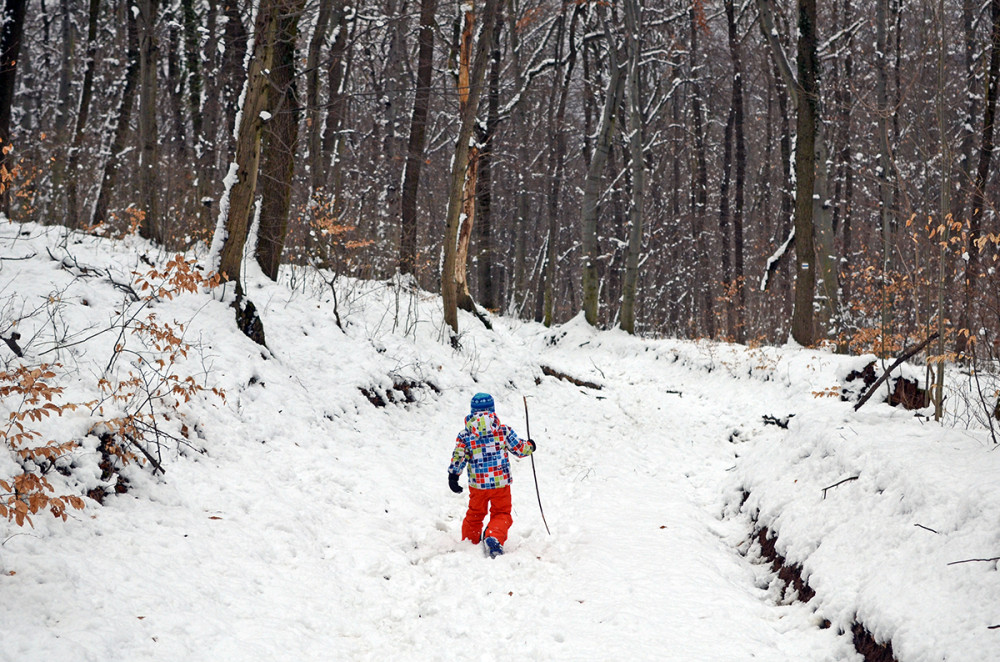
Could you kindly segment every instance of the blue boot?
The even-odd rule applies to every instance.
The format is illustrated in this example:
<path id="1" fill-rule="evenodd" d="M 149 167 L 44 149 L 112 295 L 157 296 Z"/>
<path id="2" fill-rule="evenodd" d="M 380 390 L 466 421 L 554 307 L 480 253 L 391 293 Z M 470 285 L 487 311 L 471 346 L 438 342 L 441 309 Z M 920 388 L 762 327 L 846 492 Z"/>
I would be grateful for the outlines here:
<path id="1" fill-rule="evenodd" d="M 484 539 L 484 541 L 488 555 L 493 558 L 503 554 L 503 548 L 496 538 L 491 536 Z"/>

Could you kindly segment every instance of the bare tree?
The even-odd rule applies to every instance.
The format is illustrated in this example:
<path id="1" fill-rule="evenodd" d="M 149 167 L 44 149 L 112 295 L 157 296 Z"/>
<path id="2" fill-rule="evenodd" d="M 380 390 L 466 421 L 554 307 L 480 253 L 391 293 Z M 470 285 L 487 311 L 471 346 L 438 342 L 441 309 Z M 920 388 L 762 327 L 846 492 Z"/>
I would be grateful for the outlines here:
<path id="1" fill-rule="evenodd" d="M 458 242 L 460 215 L 463 209 L 470 158 L 469 142 L 472 137 L 492 41 L 492 36 L 499 8 L 499 0 L 487 0 L 479 17 L 481 24 L 475 47 L 475 55 L 466 71 L 465 100 L 460 109 L 460 126 L 452 163 L 444 244 L 444 256 L 441 282 L 445 321 L 455 335 L 459 332 L 457 315 L 459 288 L 457 270 L 465 271 L 465 263 L 460 264 L 458 258 Z"/>

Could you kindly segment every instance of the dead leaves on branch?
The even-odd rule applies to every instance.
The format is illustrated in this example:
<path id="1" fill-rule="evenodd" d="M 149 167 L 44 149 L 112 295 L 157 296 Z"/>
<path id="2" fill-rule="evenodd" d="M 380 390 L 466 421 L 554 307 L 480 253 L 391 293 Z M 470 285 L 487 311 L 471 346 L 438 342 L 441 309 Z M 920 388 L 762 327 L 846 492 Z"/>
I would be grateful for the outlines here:
<path id="1" fill-rule="evenodd" d="M 163 271 L 152 267 L 145 273 L 134 272 L 130 291 L 140 294 L 133 301 L 137 311 L 123 314 L 108 330 L 119 334 L 104 374 L 93 384 L 98 398 L 85 402 L 62 402 L 66 392 L 57 382 L 63 375 L 60 364 L 17 365 L 0 372 L 0 399 L 8 413 L 0 427 L 0 441 L 19 468 L 20 473 L 4 475 L 0 483 L 0 516 L 20 526 L 32 524 L 32 516 L 47 510 L 55 517 L 66 521 L 69 509 L 83 509 L 86 501 L 78 494 L 59 494 L 46 475 L 52 470 L 70 476 L 76 462 L 68 457 L 81 446 L 77 440 L 51 440 L 39 443 L 50 420 L 79 409 L 87 409 L 97 421 L 88 432 L 100 438 L 101 474 L 102 487 L 87 493 L 99 502 L 107 489 L 122 492 L 119 471 L 130 463 L 147 464 L 163 473 L 160 449 L 166 441 L 190 445 L 188 424 L 180 424 L 180 432 L 173 436 L 170 420 L 181 418 L 176 407 L 202 394 L 211 394 L 224 401 L 226 394 L 174 369 L 177 362 L 186 357 L 191 348 L 184 340 L 184 324 L 161 322 L 147 306 L 155 300 L 166 300 L 219 283 L 217 274 L 204 275 L 194 262 L 178 255 L 167 261 Z M 123 353 L 130 355 L 127 374 L 112 369 Z"/>

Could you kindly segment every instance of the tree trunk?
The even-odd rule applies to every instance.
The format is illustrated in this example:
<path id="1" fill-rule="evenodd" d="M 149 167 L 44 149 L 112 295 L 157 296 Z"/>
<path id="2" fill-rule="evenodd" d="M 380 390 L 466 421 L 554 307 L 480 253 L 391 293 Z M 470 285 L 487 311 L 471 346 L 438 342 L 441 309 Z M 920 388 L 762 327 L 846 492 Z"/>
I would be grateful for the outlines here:
<path id="1" fill-rule="evenodd" d="M 492 168 L 494 158 L 495 138 L 500 121 L 499 115 L 500 85 L 502 59 L 499 34 L 503 24 L 498 15 L 493 37 L 492 58 L 489 77 L 487 117 L 484 130 L 477 130 L 477 138 L 482 147 L 479 157 L 479 173 L 476 193 L 478 212 L 477 253 L 478 269 L 478 291 L 480 304 L 488 310 L 497 309 L 497 300 L 493 277 L 494 243 L 492 204 L 493 195 Z"/>
<path id="2" fill-rule="evenodd" d="M 140 94 L 139 121 L 139 144 L 140 148 L 139 171 L 139 196 L 140 206 L 144 214 L 139 228 L 141 236 L 162 244 L 164 239 L 163 220 L 159 217 L 158 180 L 157 80 L 158 47 L 155 32 L 155 27 L 158 10 L 158 0 L 139 0 Z"/>
<path id="3" fill-rule="evenodd" d="M 221 243 L 218 271 L 225 281 L 239 283 L 241 279 L 241 262 L 249 228 L 258 175 L 261 137 L 263 128 L 262 111 L 267 110 L 269 88 L 267 74 L 272 68 L 275 36 L 277 25 L 277 2 L 263 0 L 257 11 L 254 28 L 253 52 L 248 63 L 242 109 L 239 113 L 235 160 L 230 167 L 228 205 L 223 205 L 225 216 L 221 236 L 216 236 L 213 248 Z"/>
<path id="4" fill-rule="evenodd" d="M 191 119 L 192 132 L 191 141 L 194 152 L 194 194 L 196 214 L 199 220 L 199 227 L 208 226 L 205 219 L 206 209 L 203 201 L 208 191 L 210 155 L 209 146 L 205 140 L 202 101 L 202 96 L 204 89 L 201 66 L 202 57 L 198 32 L 200 26 L 193 0 L 181 0 L 188 103 L 188 113 Z"/>
<path id="5" fill-rule="evenodd" d="M 6 20 L 2 24 L 0 35 L 0 172 L 9 173 L 13 170 L 14 159 L 11 142 L 11 120 L 16 80 L 17 66 L 19 62 L 27 0 L 6 0 L 4 7 Z M 0 213 L 10 216 L 10 192 L 8 186 L 0 185 Z"/>
<path id="6" fill-rule="evenodd" d="M 424 157 L 426 126 L 430 103 L 431 85 L 433 81 L 433 54 L 436 0 L 421 0 L 416 91 L 411 115 L 409 139 L 402 183 L 400 246 L 398 265 L 401 274 L 415 274 L 417 269 L 417 247 L 418 231 L 417 198 L 422 164 Z"/>
<path id="7" fill-rule="evenodd" d="M 299 110 L 295 80 L 295 46 L 298 35 L 298 22 L 305 0 L 285 0 L 280 2 L 273 56 L 273 64 L 269 78 L 270 119 L 264 123 L 263 136 L 264 146 L 261 175 L 268 185 L 263 192 L 256 252 L 256 257 L 265 275 L 275 281 L 277 277 L 287 232 L 295 159 L 298 143 Z"/>
<path id="8" fill-rule="evenodd" d="M 457 304 L 458 291 L 456 277 L 460 213 L 463 206 L 463 195 L 470 155 L 469 142 L 473 134 L 474 124 L 492 43 L 492 37 L 499 5 L 499 0 L 488 0 L 480 17 L 483 22 L 472 67 L 468 74 L 467 100 L 460 112 L 460 127 L 453 155 L 444 243 L 444 255 L 441 282 L 445 321 L 451 329 L 454 338 L 458 332 Z"/>
<path id="9" fill-rule="evenodd" d="M 974 302 L 978 291 L 978 280 L 980 276 L 980 250 L 977 243 L 982 235 L 982 223 L 987 204 L 985 188 L 988 181 L 994 147 L 994 125 L 997 101 L 997 87 L 1000 83 L 1000 0 L 991 0 L 990 7 L 992 24 L 989 66 L 985 83 L 986 95 L 980 143 L 979 161 L 971 194 L 971 209 L 965 270 L 964 304 L 960 322 L 960 329 L 969 329 L 969 335 L 973 335 L 972 330 L 978 323 Z M 959 333 L 958 348 L 960 352 L 965 350 L 968 336 Z"/>
<path id="10" fill-rule="evenodd" d="M 875 13 L 876 31 L 876 79 L 877 127 L 879 143 L 879 152 L 877 173 L 879 197 L 879 224 L 882 242 L 882 286 L 881 321 L 883 343 L 889 335 L 892 322 L 891 307 L 887 286 L 893 264 L 892 255 L 893 245 L 891 213 L 893 204 L 891 187 L 889 182 L 890 156 L 889 125 L 889 114 L 893 112 L 888 101 L 888 71 L 886 63 L 888 43 L 887 28 L 889 0 L 877 0 Z M 883 346 L 883 353 L 889 349 Z"/>
<path id="11" fill-rule="evenodd" d="M 600 279 L 598 273 L 598 201 L 600 196 L 603 171 L 609 155 L 619 104 L 623 93 L 624 85 L 613 39 L 606 28 L 609 60 L 609 75 L 603 108 L 592 155 L 586 176 L 582 200 L 581 218 L 582 234 L 581 240 L 583 263 L 582 279 L 583 307 L 586 321 L 592 326 L 598 325 Z"/>
<path id="12" fill-rule="evenodd" d="M 936 421 L 940 421 L 943 416 L 944 393 L 943 389 L 945 361 L 945 320 L 946 316 L 945 299 L 948 249 L 952 218 L 950 214 L 951 204 L 951 151 L 946 130 L 945 116 L 947 105 L 945 98 L 945 62 L 947 58 L 947 46 L 945 22 L 945 0 L 939 0 L 937 21 L 939 31 L 938 35 L 936 108 L 939 139 L 939 150 L 942 166 L 942 175 L 939 214 L 944 231 L 938 250 L 938 270 L 936 282 L 936 310 L 937 322 L 936 329 L 938 336 L 936 346 L 937 361 L 935 365 L 928 361 L 929 366 L 936 372 L 932 394 Z"/>
<path id="13" fill-rule="evenodd" d="M 344 88 L 349 72 L 349 28 L 354 21 L 355 13 L 345 0 L 337 0 L 335 7 L 335 38 L 329 54 L 327 113 L 322 144 L 322 154 L 325 159 L 330 159 L 328 168 L 325 164 L 315 169 L 314 191 L 322 189 L 326 190 L 332 198 L 330 213 L 339 220 L 343 210 L 342 181 L 341 177 L 344 138 L 343 131 L 347 110 L 347 99 Z"/>
<path id="14" fill-rule="evenodd" d="M 547 328 L 555 322 L 555 299 L 558 254 L 559 220 L 558 214 L 560 207 L 561 191 L 566 169 L 566 129 L 565 120 L 567 104 L 576 57 L 576 25 L 580 12 L 579 7 L 574 11 L 569 27 L 567 64 L 559 91 L 559 99 L 554 118 L 550 118 L 550 131 L 553 143 L 549 187 L 547 250 L 543 315 L 543 322 Z M 557 60 L 561 58 L 562 28 L 561 25 L 558 40 Z"/>
<path id="15" fill-rule="evenodd" d="M 641 111 L 640 83 L 639 79 L 640 73 L 642 8 L 639 0 L 625 0 L 624 8 L 629 59 L 627 82 L 629 144 L 632 181 L 632 197 L 630 209 L 630 223 L 624 282 L 623 286 L 620 325 L 623 330 L 631 334 L 635 334 L 635 305 L 642 238 L 646 173 L 643 152 L 643 123 Z"/>
<path id="16" fill-rule="evenodd" d="M 699 8 L 693 3 L 689 11 L 691 36 L 690 56 L 691 96 L 695 150 L 695 168 L 693 174 L 693 197 L 692 230 L 694 236 L 696 249 L 699 255 L 708 255 L 709 251 L 706 218 L 708 207 L 708 186 L 706 145 L 701 90 L 698 80 L 698 33 L 702 28 L 703 17 L 698 16 Z M 697 303 L 702 320 L 702 329 L 708 337 L 715 337 L 714 300 L 710 265 L 702 265 L 703 272 L 694 276 L 697 282 L 696 287 L 701 295 Z"/>
<path id="17" fill-rule="evenodd" d="M 735 183 L 733 213 L 733 233 L 735 305 L 737 314 L 734 328 L 730 328 L 736 341 L 741 343 L 745 340 L 746 317 L 746 294 L 744 272 L 744 228 L 743 217 L 744 211 L 746 152 L 744 129 L 743 88 L 742 84 L 743 70 L 739 36 L 733 0 L 725 0 L 725 7 L 728 27 L 730 56 L 733 64 L 732 96 L 733 128 L 735 143 Z"/>
<path id="18" fill-rule="evenodd" d="M 98 195 L 90 219 L 90 225 L 96 226 L 106 221 L 110 198 L 116 186 L 121 153 L 125 149 L 127 136 L 139 79 L 139 41 L 135 15 L 130 11 L 126 11 L 127 31 L 127 42 L 124 61 L 127 63 L 122 87 L 122 95 L 116 115 L 114 132 L 108 151 L 108 156 L 104 168 Z"/>
<path id="19" fill-rule="evenodd" d="M 68 163 L 66 225 L 71 228 L 79 228 L 78 190 L 79 168 L 79 153 L 84 138 L 92 94 L 97 43 L 96 39 L 97 25 L 100 8 L 100 0 L 89 0 L 87 47 L 84 69 L 84 74 L 74 133 L 67 159 Z"/>
<path id="20" fill-rule="evenodd" d="M 795 229 L 796 263 L 795 298 L 791 331 L 793 339 L 802 346 L 811 346 L 815 339 L 813 303 L 815 290 L 815 254 L 813 232 L 813 198 L 815 178 L 815 147 L 818 104 L 818 69 L 816 19 L 816 0 L 798 0 L 798 20 L 799 32 L 797 65 L 800 90 L 797 97 L 796 150 L 795 154 L 796 182 Z"/>

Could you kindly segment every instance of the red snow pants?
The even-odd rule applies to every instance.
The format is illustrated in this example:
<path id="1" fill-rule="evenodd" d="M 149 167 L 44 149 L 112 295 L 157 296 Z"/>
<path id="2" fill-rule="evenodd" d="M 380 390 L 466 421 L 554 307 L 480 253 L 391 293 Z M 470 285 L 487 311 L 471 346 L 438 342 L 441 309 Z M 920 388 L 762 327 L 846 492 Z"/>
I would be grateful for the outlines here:
<path id="1" fill-rule="evenodd" d="M 501 488 L 491 489 L 480 489 L 469 487 L 469 507 L 462 526 L 462 537 L 478 544 L 484 537 L 494 537 L 502 546 L 505 542 L 512 522 L 511 511 L 511 492 L 509 485 Z M 489 523 L 483 532 L 483 522 L 489 512 L 490 518 Z"/>

